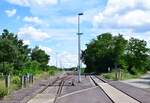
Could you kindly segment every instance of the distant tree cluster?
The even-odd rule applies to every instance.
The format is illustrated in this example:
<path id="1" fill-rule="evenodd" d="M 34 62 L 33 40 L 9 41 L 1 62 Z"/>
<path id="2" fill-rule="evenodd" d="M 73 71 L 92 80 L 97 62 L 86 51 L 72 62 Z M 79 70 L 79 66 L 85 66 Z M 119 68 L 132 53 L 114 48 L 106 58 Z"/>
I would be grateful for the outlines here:
<path id="1" fill-rule="evenodd" d="M 135 38 L 131 38 L 128 40 L 125 39 L 122 35 L 114 36 L 110 33 L 104 33 L 100 35 L 95 39 L 94 39 L 88 44 L 86 44 L 87 48 L 83 51 L 82 52 L 82 61 L 86 64 L 87 68 L 86 67 L 85 72 L 96 72 L 100 73 L 104 72 L 108 72 L 108 68 L 111 68 L 112 71 L 115 67 L 116 64 L 119 69 L 125 69 L 129 71 L 130 73 L 134 74 L 137 72 L 146 72 L 150 67 L 150 62 L 149 49 L 147 46 L 147 42 L 143 40 L 140 40 Z"/>
<path id="2" fill-rule="evenodd" d="M 39 70 L 39 69 L 44 70 L 46 70 L 48 62 L 50 58 L 50 56 L 45 53 L 46 52 L 42 50 L 37 47 L 36 47 L 33 49 L 29 48 L 29 46 L 24 44 L 23 41 L 24 40 L 18 39 L 17 35 L 14 34 L 9 32 L 6 28 L 0 36 L 0 73 L 7 74 L 13 73 L 18 74 L 30 72 L 33 73 Z"/>

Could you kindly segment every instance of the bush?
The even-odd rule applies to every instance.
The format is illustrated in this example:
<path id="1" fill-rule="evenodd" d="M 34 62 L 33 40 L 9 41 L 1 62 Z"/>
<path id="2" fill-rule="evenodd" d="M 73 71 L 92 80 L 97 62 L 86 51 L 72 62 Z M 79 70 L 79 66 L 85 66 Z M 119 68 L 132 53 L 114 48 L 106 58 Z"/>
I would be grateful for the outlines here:
<path id="1" fill-rule="evenodd" d="M 14 76 L 12 79 L 12 83 L 16 84 L 20 84 L 20 78 L 18 76 Z"/>
<path id="2" fill-rule="evenodd" d="M 8 91 L 7 90 L 4 86 L 0 85 L 0 99 L 2 99 L 6 94 L 7 96 Z"/>
<path id="3" fill-rule="evenodd" d="M 7 74 L 11 74 L 13 71 L 13 64 L 12 63 L 4 62 L 5 63 L 0 63 L 0 73 Z M 4 68 L 3 66 L 4 64 Z"/>
<path id="4" fill-rule="evenodd" d="M 103 73 L 102 76 L 107 79 L 114 80 L 115 80 L 115 72 L 114 71 L 110 73 Z"/>
<path id="5" fill-rule="evenodd" d="M 55 73 L 55 71 L 54 70 L 50 70 L 49 73 L 49 75 L 54 75 Z"/>

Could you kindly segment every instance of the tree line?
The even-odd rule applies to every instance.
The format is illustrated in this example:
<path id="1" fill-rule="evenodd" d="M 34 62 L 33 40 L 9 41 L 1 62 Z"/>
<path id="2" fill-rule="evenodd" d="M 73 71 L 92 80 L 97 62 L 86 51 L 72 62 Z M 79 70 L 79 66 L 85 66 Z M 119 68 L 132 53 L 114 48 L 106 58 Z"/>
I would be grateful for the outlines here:
<path id="1" fill-rule="evenodd" d="M 50 67 L 47 65 L 49 60 L 50 60 L 50 56 L 49 55 L 45 53 L 46 52 L 40 49 L 40 48 L 36 46 L 35 48 L 29 48 L 29 46 L 24 44 L 22 39 L 19 39 L 18 36 L 13 33 L 10 32 L 6 29 L 5 28 L 0 36 L 0 73 L 7 74 L 20 74 L 33 73 L 33 74 L 40 71 L 44 71 L 48 69 Z"/>
<path id="2" fill-rule="evenodd" d="M 141 40 L 136 38 L 131 38 L 128 40 L 123 37 L 124 36 L 120 34 L 116 36 L 114 36 L 110 33 L 104 33 L 100 35 L 95 39 L 94 39 L 88 44 L 86 44 L 86 48 L 87 47 L 83 52 L 82 50 L 82 60 L 86 66 L 85 72 L 89 72 L 87 73 L 94 72 L 99 73 L 108 72 L 108 68 L 109 68 L 114 71 L 115 67 L 126 70 L 130 73 L 133 74 L 135 74 L 139 72 L 145 72 L 150 69 L 150 59 L 149 50 L 150 50 L 147 46 L 147 42 L 145 40 Z"/>

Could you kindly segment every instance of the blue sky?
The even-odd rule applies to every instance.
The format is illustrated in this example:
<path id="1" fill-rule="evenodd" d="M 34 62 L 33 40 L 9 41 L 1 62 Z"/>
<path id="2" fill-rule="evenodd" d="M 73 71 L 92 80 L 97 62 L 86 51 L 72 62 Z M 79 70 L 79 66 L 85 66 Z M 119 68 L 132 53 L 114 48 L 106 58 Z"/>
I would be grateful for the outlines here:
<path id="1" fill-rule="evenodd" d="M 89 42 L 98 35 L 104 32 L 110 32 L 114 34 L 112 35 L 116 35 L 119 33 L 123 34 L 125 38 L 129 39 L 130 37 L 134 37 L 146 40 L 149 44 L 150 36 L 150 0 L 0 0 L 0 32 L 6 28 L 10 31 L 18 34 L 19 38 L 23 39 L 25 44 L 29 44 L 31 48 L 37 45 L 51 55 L 50 65 L 56 65 L 56 57 L 58 62 L 57 66 L 71 67 L 77 65 L 77 34 L 76 36 L 77 28 L 77 13 L 82 12 L 85 14 L 81 18 L 81 30 L 84 34 L 81 39 L 82 41 L 81 43 L 82 49 L 86 49 L 85 44 Z"/>

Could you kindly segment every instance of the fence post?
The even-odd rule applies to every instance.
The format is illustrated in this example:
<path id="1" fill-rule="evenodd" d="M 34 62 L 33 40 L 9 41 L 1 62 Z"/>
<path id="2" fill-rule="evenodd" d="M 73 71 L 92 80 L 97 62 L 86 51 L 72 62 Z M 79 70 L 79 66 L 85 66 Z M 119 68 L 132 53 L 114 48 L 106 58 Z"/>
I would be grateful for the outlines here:
<path id="1" fill-rule="evenodd" d="M 117 64 L 115 64 L 115 79 L 118 80 L 118 71 Z"/>
<path id="2" fill-rule="evenodd" d="M 31 78 L 32 84 L 34 82 L 34 78 L 32 73 Z"/>
<path id="3" fill-rule="evenodd" d="M 24 81 L 23 85 L 24 83 L 24 88 L 28 87 L 27 86 L 27 76 L 25 74 L 23 80 L 24 78 L 23 83 Z"/>
<path id="4" fill-rule="evenodd" d="M 25 87 L 24 86 L 24 76 L 20 76 L 20 80 L 21 88 Z"/>
<path id="5" fill-rule="evenodd" d="M 29 76 L 29 83 L 33 83 L 33 75 L 31 73 Z"/>
<path id="6" fill-rule="evenodd" d="M 5 87 L 8 88 L 9 88 L 10 84 L 10 75 L 5 75 Z"/>
<path id="7" fill-rule="evenodd" d="M 28 72 L 27 77 L 27 84 L 29 84 L 29 82 L 30 74 Z"/>

